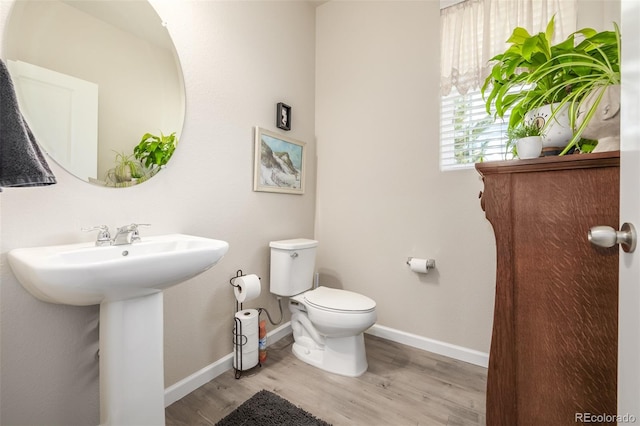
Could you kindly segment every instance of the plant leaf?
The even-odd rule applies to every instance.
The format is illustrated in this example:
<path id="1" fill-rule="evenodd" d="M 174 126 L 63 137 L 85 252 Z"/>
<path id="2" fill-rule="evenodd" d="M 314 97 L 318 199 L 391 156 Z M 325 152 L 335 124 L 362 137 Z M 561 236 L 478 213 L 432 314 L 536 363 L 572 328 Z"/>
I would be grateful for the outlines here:
<path id="1" fill-rule="evenodd" d="M 546 40 L 550 41 L 553 40 L 554 33 L 555 27 L 555 13 L 551 18 L 545 30 L 545 32 Z"/>
<path id="2" fill-rule="evenodd" d="M 539 51 L 540 40 L 539 37 L 533 37 L 525 40 L 522 46 L 522 56 L 529 62 L 533 53 Z"/>
<path id="3" fill-rule="evenodd" d="M 531 36 L 527 31 L 527 30 L 521 27 L 516 27 L 513 32 L 511 36 L 507 39 L 507 43 L 521 44 L 527 39 L 531 37 Z"/>

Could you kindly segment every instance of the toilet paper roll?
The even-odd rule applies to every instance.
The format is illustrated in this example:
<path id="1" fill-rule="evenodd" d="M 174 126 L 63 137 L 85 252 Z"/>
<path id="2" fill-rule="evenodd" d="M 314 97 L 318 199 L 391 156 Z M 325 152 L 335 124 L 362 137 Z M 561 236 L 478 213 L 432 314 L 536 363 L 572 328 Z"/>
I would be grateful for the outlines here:
<path id="1" fill-rule="evenodd" d="M 435 266 L 435 261 L 431 259 L 410 258 L 409 262 L 410 268 L 413 272 L 420 273 L 428 273 L 431 268 L 432 270 Z"/>
<path id="2" fill-rule="evenodd" d="M 256 350 L 246 353 L 242 353 L 242 357 L 238 354 L 234 355 L 233 364 L 234 368 L 238 370 L 244 371 L 254 367 L 258 364 L 259 358 L 259 349 L 254 349 Z"/>
<path id="3" fill-rule="evenodd" d="M 246 370 L 253 367 L 258 364 L 258 345 L 259 341 L 258 332 L 259 312 L 255 309 L 247 309 L 239 311 L 235 314 L 234 339 L 234 367 L 239 370 Z"/>
<path id="4" fill-rule="evenodd" d="M 240 311 L 235 314 L 235 318 L 239 320 L 242 326 L 243 334 L 258 334 L 258 329 L 259 313 L 257 309 L 245 309 Z"/>
<path id="5" fill-rule="evenodd" d="M 241 311 L 235 313 L 236 320 L 233 329 L 233 334 L 237 335 L 241 334 L 245 336 L 249 336 L 258 335 L 259 328 L 258 326 L 260 319 L 260 312 L 256 309 L 245 309 Z"/>
<path id="6" fill-rule="evenodd" d="M 261 286 L 259 277 L 253 273 L 249 275 L 241 276 L 235 279 L 233 284 L 235 285 L 234 292 L 236 299 L 239 303 L 247 302 L 256 298 L 260 295 L 261 290 Z"/>

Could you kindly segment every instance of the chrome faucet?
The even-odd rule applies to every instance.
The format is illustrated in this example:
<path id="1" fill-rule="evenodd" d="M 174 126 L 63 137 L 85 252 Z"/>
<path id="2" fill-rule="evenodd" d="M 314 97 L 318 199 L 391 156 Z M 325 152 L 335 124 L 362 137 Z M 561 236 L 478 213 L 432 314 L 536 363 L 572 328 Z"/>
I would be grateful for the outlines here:
<path id="1" fill-rule="evenodd" d="M 122 245 L 135 243 L 141 240 L 138 229 L 139 226 L 150 226 L 150 224 L 136 224 L 132 224 L 117 228 L 116 234 L 112 239 L 108 226 L 104 225 L 95 226 L 90 228 L 82 228 L 82 231 L 88 232 L 91 231 L 98 230 L 98 236 L 95 245 L 98 246 Z"/>
<path id="2" fill-rule="evenodd" d="M 112 243 L 110 232 L 108 226 L 104 225 L 95 226 L 90 228 L 81 228 L 82 231 L 87 232 L 97 230 L 99 231 L 95 245 L 98 246 L 110 246 Z"/>
<path id="3" fill-rule="evenodd" d="M 113 238 L 112 245 L 118 245 L 131 244 L 142 240 L 141 239 L 138 229 L 139 226 L 150 226 L 150 224 L 136 224 L 135 223 L 117 228 L 116 234 Z"/>

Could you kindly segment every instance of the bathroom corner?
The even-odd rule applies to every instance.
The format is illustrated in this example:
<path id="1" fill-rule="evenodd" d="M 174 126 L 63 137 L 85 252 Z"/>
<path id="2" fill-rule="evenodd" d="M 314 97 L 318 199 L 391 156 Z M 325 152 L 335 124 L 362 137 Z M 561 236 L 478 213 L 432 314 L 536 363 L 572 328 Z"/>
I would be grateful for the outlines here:
<path id="1" fill-rule="evenodd" d="M 2 260 L 0 302 L 2 337 L 0 377 L 2 388 L 0 407 L 2 424 L 99 424 L 98 329 L 98 306 L 76 307 L 39 302 L 23 289 L 6 263 L 7 251 L 17 248 L 92 241 L 96 236 L 80 232 L 80 228 L 104 223 L 112 227 L 134 222 L 153 225 L 140 231 L 142 237 L 179 232 L 229 241 L 231 248 L 221 263 L 200 276 L 164 293 L 165 388 L 231 353 L 234 296 L 227 280 L 240 268 L 259 274 L 268 288 L 268 242 L 293 235 L 313 236 L 315 205 L 314 69 L 315 13 L 313 6 L 305 3 L 261 2 L 182 2 L 179 7 L 166 2 L 153 2 L 168 27 L 177 49 L 184 74 L 187 113 L 180 144 L 167 168 L 150 180 L 134 187 L 121 189 L 95 187 L 77 179 L 50 161 L 59 184 L 50 187 L 2 190 L 1 245 Z M 295 120 L 289 136 L 307 142 L 307 179 L 305 195 L 271 194 L 252 191 L 254 126 L 274 128 L 275 103 L 284 100 L 293 108 Z M 0 35 L 4 30 L 13 1 L 0 0 Z M 276 312 L 277 304 L 265 291 L 256 303 Z"/>

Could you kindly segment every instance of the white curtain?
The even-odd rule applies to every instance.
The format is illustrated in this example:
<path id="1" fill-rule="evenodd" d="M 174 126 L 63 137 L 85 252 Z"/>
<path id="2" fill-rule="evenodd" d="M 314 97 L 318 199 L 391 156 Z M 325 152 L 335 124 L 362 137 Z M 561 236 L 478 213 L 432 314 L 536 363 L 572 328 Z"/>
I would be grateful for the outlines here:
<path id="1" fill-rule="evenodd" d="M 490 72 L 491 66 L 488 62 L 494 56 L 505 51 L 508 46 L 506 42 L 515 27 L 523 27 L 531 34 L 545 31 L 548 22 L 555 14 L 555 39 L 551 42 L 556 43 L 563 40 L 576 30 L 576 0 L 467 0 L 441 10 L 440 21 L 441 41 L 441 96 L 447 96 L 455 86 L 459 94 L 465 94 L 470 90 L 479 89 Z"/>

